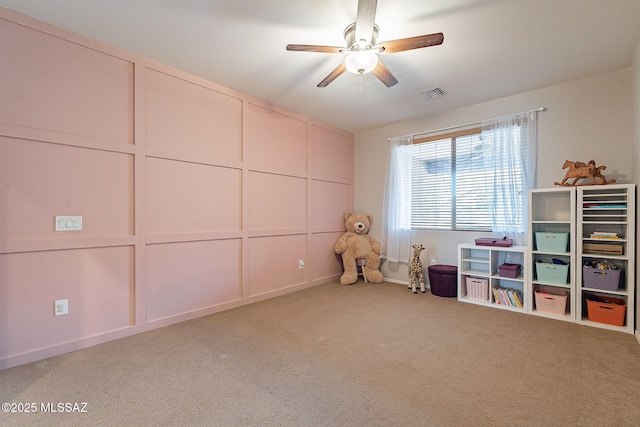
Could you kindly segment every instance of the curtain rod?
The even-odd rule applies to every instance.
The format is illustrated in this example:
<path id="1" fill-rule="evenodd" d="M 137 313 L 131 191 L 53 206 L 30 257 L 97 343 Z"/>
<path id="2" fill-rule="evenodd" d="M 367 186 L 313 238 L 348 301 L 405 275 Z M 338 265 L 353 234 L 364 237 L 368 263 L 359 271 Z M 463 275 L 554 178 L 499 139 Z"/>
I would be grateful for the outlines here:
<path id="1" fill-rule="evenodd" d="M 461 128 L 476 125 L 482 124 L 482 121 L 478 121 L 474 122 L 468 123 L 465 124 L 447 127 L 439 129 L 422 132 L 410 134 L 406 135 L 413 138 L 418 135 L 425 135 L 433 133 L 441 132 L 446 131 L 453 129 Z M 546 111 L 546 107 L 539 107 L 533 110 L 525 111 L 526 112 L 542 112 Z M 486 120 L 492 120 L 491 118 Z M 389 137 L 388 140 L 392 140 Z"/>

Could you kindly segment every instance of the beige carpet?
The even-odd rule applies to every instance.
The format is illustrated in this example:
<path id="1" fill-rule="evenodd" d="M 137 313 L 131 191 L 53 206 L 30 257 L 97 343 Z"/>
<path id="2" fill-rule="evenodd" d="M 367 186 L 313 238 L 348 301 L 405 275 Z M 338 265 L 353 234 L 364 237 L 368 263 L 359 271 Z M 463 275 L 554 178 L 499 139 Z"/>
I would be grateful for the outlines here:
<path id="1" fill-rule="evenodd" d="M 19 404 L 36 403 L 37 413 L 0 413 L 0 425 L 5 426 L 507 426 L 636 426 L 640 424 L 640 343 L 631 335 L 468 304 L 426 294 L 413 294 L 403 285 L 385 283 L 376 285 L 359 282 L 351 287 L 332 283 L 0 372 L 0 401 Z M 42 406 L 86 402 L 86 413 L 42 413 Z"/>

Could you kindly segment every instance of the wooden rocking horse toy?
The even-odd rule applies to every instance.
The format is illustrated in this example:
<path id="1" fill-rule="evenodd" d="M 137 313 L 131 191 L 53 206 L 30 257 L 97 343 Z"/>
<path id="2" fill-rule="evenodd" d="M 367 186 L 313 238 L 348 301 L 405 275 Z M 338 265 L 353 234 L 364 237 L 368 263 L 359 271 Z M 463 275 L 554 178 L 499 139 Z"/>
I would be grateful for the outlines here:
<path id="1" fill-rule="evenodd" d="M 564 169 L 569 168 L 565 175 L 564 179 L 560 182 L 554 182 L 555 185 L 566 186 L 600 185 L 611 184 L 616 182 L 615 179 L 607 181 L 605 177 L 601 174 L 602 170 L 606 169 L 606 166 L 596 166 L 595 160 L 591 160 L 587 163 L 570 161 L 566 160 L 561 168 Z M 576 183 L 582 179 L 588 179 L 588 183 Z M 567 184 L 567 181 L 572 178 L 574 180 Z"/>

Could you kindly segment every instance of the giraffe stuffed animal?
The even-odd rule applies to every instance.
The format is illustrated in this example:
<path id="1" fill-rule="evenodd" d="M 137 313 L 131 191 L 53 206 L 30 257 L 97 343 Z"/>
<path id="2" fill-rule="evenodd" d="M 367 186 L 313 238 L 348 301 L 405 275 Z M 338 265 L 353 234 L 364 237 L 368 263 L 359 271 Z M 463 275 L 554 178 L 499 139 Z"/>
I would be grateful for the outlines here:
<path id="1" fill-rule="evenodd" d="M 419 284 L 419 286 L 422 293 L 425 293 L 425 286 L 426 284 L 424 270 L 421 262 L 420 257 L 421 252 L 425 249 L 421 243 L 412 245 L 413 250 L 413 254 L 412 259 L 409 266 L 409 276 L 410 282 L 408 288 L 411 289 L 414 294 L 417 294 L 417 288 Z"/>

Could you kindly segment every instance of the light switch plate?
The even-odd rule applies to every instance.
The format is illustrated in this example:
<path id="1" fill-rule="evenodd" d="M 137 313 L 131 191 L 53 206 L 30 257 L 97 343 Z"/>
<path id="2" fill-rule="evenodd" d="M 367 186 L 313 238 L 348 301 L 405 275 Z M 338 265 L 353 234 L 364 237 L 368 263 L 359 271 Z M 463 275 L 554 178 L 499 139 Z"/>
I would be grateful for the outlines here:
<path id="1" fill-rule="evenodd" d="M 55 231 L 78 231 L 82 230 L 82 216 L 55 216 Z"/>

